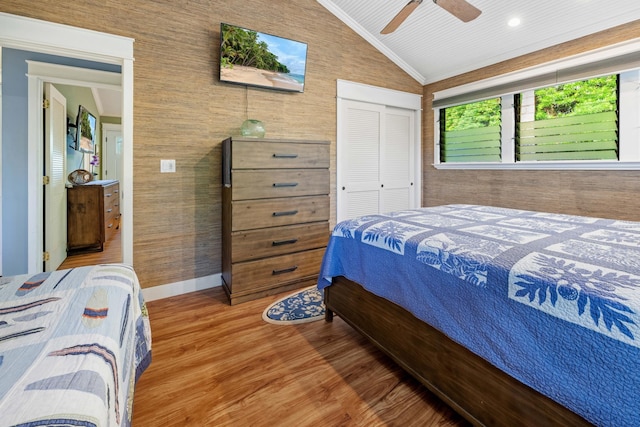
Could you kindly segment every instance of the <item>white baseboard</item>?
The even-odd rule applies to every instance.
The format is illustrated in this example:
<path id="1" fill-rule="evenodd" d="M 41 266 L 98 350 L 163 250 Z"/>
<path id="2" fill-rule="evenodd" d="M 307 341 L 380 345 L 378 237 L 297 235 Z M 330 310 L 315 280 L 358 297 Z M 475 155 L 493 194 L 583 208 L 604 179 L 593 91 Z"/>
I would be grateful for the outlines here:
<path id="1" fill-rule="evenodd" d="M 201 290 L 217 287 L 222 285 L 221 273 L 208 276 L 200 277 L 184 281 L 166 284 L 142 289 L 143 295 L 145 301 L 151 301 L 170 297 Z"/>

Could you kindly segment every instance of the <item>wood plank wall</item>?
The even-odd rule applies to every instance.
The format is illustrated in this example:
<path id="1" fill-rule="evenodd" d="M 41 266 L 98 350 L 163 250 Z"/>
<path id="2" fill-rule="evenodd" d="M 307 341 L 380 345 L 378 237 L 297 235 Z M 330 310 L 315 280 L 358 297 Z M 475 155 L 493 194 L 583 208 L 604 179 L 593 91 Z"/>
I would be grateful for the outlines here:
<path id="1" fill-rule="evenodd" d="M 117 0 L 43 0 L 36 3 L 24 0 L 2 0 L 0 11 L 134 38 L 134 212 L 134 266 L 144 288 L 220 273 L 221 241 L 220 141 L 224 138 L 238 133 L 241 122 L 248 117 L 263 120 L 267 130 L 267 137 L 332 140 L 332 212 L 335 212 L 336 78 L 421 94 L 422 86 L 347 27 L 314 0 L 293 1 L 275 0 L 191 0 L 187 2 L 144 0 L 125 2 Z M 221 21 L 309 43 L 305 94 L 280 92 L 220 83 L 218 77 L 219 29 Z M 160 159 L 176 159 L 176 174 L 159 174 Z"/>
<path id="2" fill-rule="evenodd" d="M 434 155 L 434 120 L 431 102 L 434 92 L 448 88 L 506 73 L 627 40 L 640 37 L 640 20 L 635 22 L 534 53 L 425 86 L 423 96 L 423 205 L 432 206 L 450 203 L 471 203 L 573 214 L 578 214 L 627 220 L 640 220 L 640 171 L 551 171 L 475 170 L 437 170 L 432 166 Z"/>

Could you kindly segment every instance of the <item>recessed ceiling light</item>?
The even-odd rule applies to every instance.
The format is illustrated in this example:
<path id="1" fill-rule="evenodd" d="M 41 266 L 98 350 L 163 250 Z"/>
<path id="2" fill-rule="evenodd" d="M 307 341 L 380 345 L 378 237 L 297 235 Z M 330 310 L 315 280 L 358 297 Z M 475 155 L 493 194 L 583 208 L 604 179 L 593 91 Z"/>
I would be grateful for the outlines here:
<path id="1" fill-rule="evenodd" d="M 508 25 L 511 27 L 516 27 L 520 25 L 521 21 L 519 18 L 515 17 L 513 18 L 512 18 L 508 21 Z"/>

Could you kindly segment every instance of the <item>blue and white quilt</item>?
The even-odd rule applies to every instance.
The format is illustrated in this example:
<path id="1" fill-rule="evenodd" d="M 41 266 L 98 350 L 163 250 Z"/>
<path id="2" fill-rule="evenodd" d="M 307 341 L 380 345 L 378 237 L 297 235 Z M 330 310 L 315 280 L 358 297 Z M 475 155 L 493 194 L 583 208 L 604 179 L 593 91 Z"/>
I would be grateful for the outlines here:
<path id="1" fill-rule="evenodd" d="M 151 340 L 149 320 L 136 274 L 129 265 L 112 264 L 77 268 L 39 274 L 0 278 L 0 426 L 130 426 L 135 382 L 151 362 Z"/>
<path id="2" fill-rule="evenodd" d="M 361 284 L 370 291 L 399 305 L 512 376 L 600 426 L 640 426 L 640 223 L 472 205 L 447 205 L 363 217 L 342 222 L 335 226 L 325 254 L 318 284 L 320 289 L 330 285 L 332 277 L 343 276 Z"/>

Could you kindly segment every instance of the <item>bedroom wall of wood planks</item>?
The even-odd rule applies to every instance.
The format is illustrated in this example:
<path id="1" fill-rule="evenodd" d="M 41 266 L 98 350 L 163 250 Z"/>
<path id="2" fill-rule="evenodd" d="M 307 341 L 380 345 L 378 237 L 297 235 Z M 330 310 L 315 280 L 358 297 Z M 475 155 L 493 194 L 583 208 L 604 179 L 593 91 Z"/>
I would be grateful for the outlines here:
<path id="1" fill-rule="evenodd" d="M 624 41 L 640 37 L 640 20 L 622 26 L 491 66 L 425 86 L 423 96 L 423 205 L 430 206 L 451 203 L 487 204 L 496 206 L 574 214 L 640 221 L 640 199 L 637 195 L 640 184 L 640 171 L 562 171 L 540 170 L 536 171 L 512 170 L 436 170 L 432 165 L 434 157 L 434 121 L 431 103 L 434 92 L 521 69 Z"/>
<path id="2" fill-rule="evenodd" d="M 239 134 L 241 122 L 249 116 L 265 122 L 267 137 L 330 140 L 332 157 L 331 211 L 335 212 L 336 78 L 420 94 L 422 86 L 315 1 L 300 2 L 259 0 L 249 2 L 237 0 L 199 0 L 180 3 L 151 1 L 122 2 L 115 0 L 78 2 L 69 0 L 34 2 L 22 0 L 2 0 L 0 11 L 134 38 L 134 212 L 134 266 L 144 288 L 212 275 L 221 272 L 221 230 L 220 143 L 226 136 Z M 308 57 L 305 92 L 301 94 L 250 88 L 220 82 L 218 77 L 219 33 L 221 21 L 308 43 Z M 176 173 L 160 174 L 159 159 L 176 159 Z"/>

